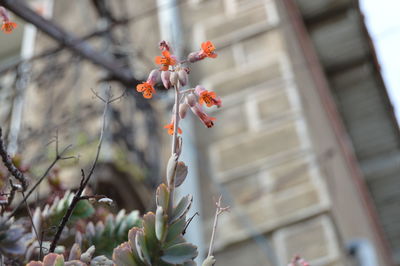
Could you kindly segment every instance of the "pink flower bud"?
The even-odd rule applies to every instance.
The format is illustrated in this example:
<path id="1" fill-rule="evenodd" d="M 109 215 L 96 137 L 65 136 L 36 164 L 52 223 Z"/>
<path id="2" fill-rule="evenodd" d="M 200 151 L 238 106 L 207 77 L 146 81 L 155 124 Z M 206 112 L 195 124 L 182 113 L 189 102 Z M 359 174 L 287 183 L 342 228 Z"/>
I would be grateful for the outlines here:
<path id="1" fill-rule="evenodd" d="M 182 69 L 178 71 L 178 75 L 179 81 L 181 85 L 182 86 L 186 86 L 188 82 L 188 76 L 187 72 L 183 69 Z"/>
<path id="2" fill-rule="evenodd" d="M 155 69 L 151 71 L 148 77 L 147 82 L 148 83 L 153 86 L 154 85 L 159 81 L 160 77 L 160 71 L 157 69 Z"/>
<path id="3" fill-rule="evenodd" d="M 206 90 L 203 86 L 199 85 L 198 84 L 195 88 L 195 92 L 199 97 L 200 95 L 203 91 L 207 91 Z"/>
<path id="4" fill-rule="evenodd" d="M 201 105 L 197 104 L 192 107 L 191 108 L 192 112 L 198 117 L 205 126 L 209 128 L 213 127 L 214 123 L 212 122 L 216 120 L 216 118 L 208 116 L 202 109 Z"/>
<path id="5" fill-rule="evenodd" d="M 170 51 L 171 48 L 169 43 L 167 41 L 163 40 L 159 43 L 159 47 L 161 50 L 165 50 Z"/>
<path id="6" fill-rule="evenodd" d="M 0 6 L 0 15 L 2 18 L 4 22 L 6 22 L 10 20 L 6 10 L 4 7 Z"/>
<path id="7" fill-rule="evenodd" d="M 189 54 L 187 60 L 192 63 L 194 63 L 198 61 L 203 60 L 206 56 L 200 51 L 196 51 L 198 52 L 193 52 Z"/>
<path id="8" fill-rule="evenodd" d="M 187 104 L 191 107 L 195 106 L 197 102 L 197 100 L 196 96 L 192 93 L 191 93 L 187 95 L 185 99 Z"/>
<path id="9" fill-rule="evenodd" d="M 176 86 L 178 82 L 178 74 L 176 72 L 172 72 L 170 75 L 170 81 L 172 86 Z"/>
<path id="10" fill-rule="evenodd" d="M 184 119 L 186 115 L 187 111 L 190 106 L 186 103 L 182 103 L 181 105 L 180 103 L 179 110 L 179 114 L 181 119 Z"/>
<path id="11" fill-rule="evenodd" d="M 163 84 L 166 89 L 168 89 L 172 86 L 170 80 L 170 73 L 172 72 L 168 71 L 162 71 L 161 74 L 161 79 Z"/>

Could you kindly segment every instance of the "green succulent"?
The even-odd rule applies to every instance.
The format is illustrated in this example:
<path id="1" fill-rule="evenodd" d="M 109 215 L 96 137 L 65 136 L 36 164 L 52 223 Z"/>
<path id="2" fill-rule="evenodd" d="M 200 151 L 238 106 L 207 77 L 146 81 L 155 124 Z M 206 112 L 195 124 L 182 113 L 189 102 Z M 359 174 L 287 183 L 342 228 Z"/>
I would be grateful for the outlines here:
<path id="1" fill-rule="evenodd" d="M 111 214 L 107 216 L 105 222 L 98 222 L 95 226 L 92 221 L 87 224 L 85 233 L 82 237 L 82 244 L 85 248 L 93 245 L 96 247 L 96 251 L 95 255 L 101 254 L 111 258 L 114 248 L 120 244 L 128 240 L 128 231 L 133 227 L 141 226 L 141 220 L 138 211 L 133 211 L 128 214 L 127 215 L 125 210 L 121 210 L 116 216 Z"/>

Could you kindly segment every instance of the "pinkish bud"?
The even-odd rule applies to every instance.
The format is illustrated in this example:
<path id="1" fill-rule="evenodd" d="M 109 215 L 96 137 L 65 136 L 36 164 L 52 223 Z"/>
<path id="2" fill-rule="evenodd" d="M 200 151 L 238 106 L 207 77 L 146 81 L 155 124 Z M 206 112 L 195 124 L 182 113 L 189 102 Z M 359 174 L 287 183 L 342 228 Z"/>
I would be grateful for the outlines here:
<path id="1" fill-rule="evenodd" d="M 182 69 L 178 71 L 178 75 L 179 81 L 181 85 L 182 86 L 186 86 L 188 82 L 188 76 L 187 72 L 183 69 Z"/>
<path id="2" fill-rule="evenodd" d="M 201 105 L 197 104 L 192 107 L 191 108 L 192 112 L 198 117 L 205 126 L 209 128 L 213 127 L 214 123 L 212 122 L 216 120 L 216 118 L 208 116 L 202 109 Z"/>
<path id="3" fill-rule="evenodd" d="M 202 60 L 206 57 L 201 51 L 196 51 L 198 52 L 193 52 L 189 54 L 187 60 L 192 63 Z"/>
<path id="4" fill-rule="evenodd" d="M 166 89 L 168 89 L 172 86 L 170 80 L 170 73 L 172 72 L 168 71 L 162 71 L 161 74 L 161 79 L 163 84 Z"/>
<path id="5" fill-rule="evenodd" d="M 179 110 L 179 114 L 181 119 L 184 119 L 186 115 L 187 111 L 190 106 L 186 103 L 182 103 L 181 105 L 180 103 Z"/>
<path id="6" fill-rule="evenodd" d="M 170 51 L 171 47 L 170 49 L 170 45 L 167 41 L 163 40 L 159 43 L 159 47 L 161 50 L 165 50 Z"/>
<path id="7" fill-rule="evenodd" d="M 155 69 L 151 71 L 148 77 L 147 82 L 151 85 L 153 86 L 154 85 L 159 81 L 160 77 L 160 71 L 157 69 Z"/>
<path id="8" fill-rule="evenodd" d="M 172 86 L 176 86 L 178 82 L 178 74 L 176 72 L 172 72 L 170 75 L 170 81 Z"/>
<path id="9" fill-rule="evenodd" d="M 0 6 L 0 15 L 2 18 L 4 22 L 10 21 L 9 20 L 9 19 L 6 9 L 4 7 Z"/>
<path id="10" fill-rule="evenodd" d="M 207 91 L 206 90 L 203 86 L 199 85 L 198 84 L 195 88 L 195 92 L 199 97 L 200 95 L 203 91 Z"/>
<path id="11" fill-rule="evenodd" d="M 188 94 L 185 98 L 187 104 L 191 107 L 195 106 L 197 102 L 197 98 L 193 93 L 189 93 L 191 94 Z"/>

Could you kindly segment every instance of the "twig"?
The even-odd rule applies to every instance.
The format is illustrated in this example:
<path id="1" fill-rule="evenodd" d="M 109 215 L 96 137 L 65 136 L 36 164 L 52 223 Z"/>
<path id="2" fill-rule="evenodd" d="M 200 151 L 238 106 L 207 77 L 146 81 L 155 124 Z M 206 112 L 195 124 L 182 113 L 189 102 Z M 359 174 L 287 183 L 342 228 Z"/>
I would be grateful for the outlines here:
<path id="1" fill-rule="evenodd" d="M 24 175 L 13 163 L 11 158 L 8 154 L 6 150 L 6 148 L 2 138 L 2 130 L 0 126 L 0 155 L 4 164 L 13 177 L 16 178 L 21 184 L 24 192 L 27 188 L 28 184 L 27 180 Z"/>
<path id="2" fill-rule="evenodd" d="M 7 198 L 7 202 L 4 204 L 0 204 L 2 205 L 2 209 L 1 214 L 2 216 L 3 214 L 6 209 L 6 208 L 10 206 L 14 198 L 15 194 L 16 191 L 22 188 L 21 187 L 20 185 L 16 185 L 11 181 L 13 180 L 9 179 L 10 185 L 11 188 Z"/>
<path id="3" fill-rule="evenodd" d="M 218 219 L 219 215 L 226 211 L 229 211 L 230 207 L 229 206 L 225 207 L 221 207 L 222 196 L 220 196 L 218 201 L 216 203 L 216 211 L 214 220 L 212 233 L 210 243 L 208 254 L 208 257 L 212 256 L 214 245 L 214 241 L 217 227 Z"/>
<path id="4" fill-rule="evenodd" d="M 114 102 L 116 98 L 117 99 L 121 98 L 121 96 L 110 100 L 111 96 L 110 89 L 108 91 L 107 100 L 105 101 L 105 105 L 102 117 L 102 125 L 98 143 L 96 155 L 91 168 L 87 177 L 82 169 L 81 171 L 82 177 L 79 188 L 72 200 L 68 209 L 62 219 L 57 229 L 57 231 L 50 246 L 49 253 L 54 252 L 55 249 L 60 237 L 62 232 L 70 218 L 74 209 L 76 205 L 82 198 L 82 194 L 94 172 L 96 166 L 99 158 L 100 153 L 104 135 L 106 123 L 106 116 L 110 103 Z M 97 94 L 94 94 L 99 98 Z"/>
<path id="5" fill-rule="evenodd" d="M 28 202 L 27 201 L 30 196 L 36 189 L 47 176 L 50 171 L 59 160 L 64 160 L 74 158 L 73 156 L 66 157 L 62 157 L 62 156 L 71 146 L 72 145 L 68 145 L 61 153 L 57 153 L 55 158 L 45 171 L 43 175 L 37 180 L 35 184 L 28 192 L 23 198 L 20 202 L 15 208 L 8 218 L 9 219 L 15 215 L 24 202 Z M 58 145 L 57 144 L 56 149 L 57 151 L 58 147 Z M 58 142 L 57 138 L 56 140 L 56 144 Z"/>
<path id="6" fill-rule="evenodd" d="M 187 229 L 191 222 L 197 214 L 198 215 L 200 214 L 197 212 L 191 216 L 186 223 L 186 224 L 182 232 L 182 235 L 185 235 Z"/>
<path id="7" fill-rule="evenodd" d="M 36 227 L 34 223 L 32 214 L 28 204 L 25 198 L 24 192 L 22 191 L 21 193 L 25 200 L 24 201 L 27 211 L 32 227 L 36 237 L 36 239 L 40 240 L 39 237 Z"/>

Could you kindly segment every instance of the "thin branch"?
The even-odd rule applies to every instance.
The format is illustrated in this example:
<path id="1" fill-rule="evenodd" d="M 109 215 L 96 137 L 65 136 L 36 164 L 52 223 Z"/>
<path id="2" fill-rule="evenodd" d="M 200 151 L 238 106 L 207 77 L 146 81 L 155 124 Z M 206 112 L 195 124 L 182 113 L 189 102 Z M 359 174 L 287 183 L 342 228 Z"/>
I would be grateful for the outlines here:
<path id="1" fill-rule="evenodd" d="M 11 157 L 7 153 L 5 145 L 2 138 L 2 129 L 0 126 L 0 155 L 4 164 L 12 176 L 18 180 L 21 184 L 24 192 L 27 188 L 28 184 L 28 182 L 26 178 L 22 172 L 16 167 L 12 161 Z"/>
<path id="2" fill-rule="evenodd" d="M 197 214 L 199 217 L 199 213 L 197 212 L 191 216 L 187 221 L 185 226 L 182 232 L 182 235 L 185 235 L 187 229 L 190 224 Z"/>
<path id="3" fill-rule="evenodd" d="M 22 205 L 27 201 L 30 196 L 42 182 L 48 175 L 50 171 L 59 160 L 65 160 L 69 159 L 74 158 L 76 158 L 72 156 L 66 157 L 62 157 L 62 156 L 71 146 L 72 145 L 68 145 L 67 147 L 62 150 L 59 154 L 57 153 L 55 158 L 51 164 L 50 164 L 41 177 L 37 180 L 35 184 L 28 192 L 23 198 L 20 202 L 15 208 L 8 218 L 9 219 L 14 216 Z M 59 140 L 55 141 L 58 142 L 58 141 Z"/>
<path id="4" fill-rule="evenodd" d="M 54 252 L 62 232 L 70 218 L 76 205 L 82 198 L 82 194 L 94 172 L 95 168 L 96 168 L 100 153 L 104 135 L 106 123 L 106 117 L 107 113 L 110 103 L 121 97 L 121 96 L 111 99 L 111 93 L 109 89 L 102 117 L 102 125 L 98 142 L 96 155 L 91 168 L 87 177 L 82 169 L 81 171 L 82 177 L 79 189 L 74 196 L 69 207 L 67 211 L 63 217 L 57 229 L 57 231 L 50 246 L 49 252 Z"/>
<path id="5" fill-rule="evenodd" d="M 220 196 L 218 201 L 216 203 L 216 211 L 214 220 L 212 233 L 210 243 L 208 254 L 208 258 L 209 257 L 213 256 L 214 243 L 218 220 L 219 215 L 226 211 L 229 211 L 230 207 L 229 206 L 225 207 L 223 207 L 221 206 L 222 196 Z"/>
<path id="6" fill-rule="evenodd" d="M 139 83 L 128 69 L 120 67 L 118 63 L 109 55 L 105 55 L 95 50 L 86 42 L 74 36 L 49 20 L 46 19 L 36 13 L 23 2 L 19 0 L 0 0 L 0 5 L 2 5 L 28 22 L 32 24 L 65 47 L 71 50 L 79 55 L 95 64 L 100 66 L 109 72 L 112 77 L 127 85 L 135 86 Z"/>

